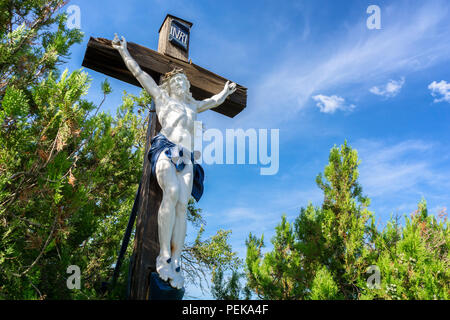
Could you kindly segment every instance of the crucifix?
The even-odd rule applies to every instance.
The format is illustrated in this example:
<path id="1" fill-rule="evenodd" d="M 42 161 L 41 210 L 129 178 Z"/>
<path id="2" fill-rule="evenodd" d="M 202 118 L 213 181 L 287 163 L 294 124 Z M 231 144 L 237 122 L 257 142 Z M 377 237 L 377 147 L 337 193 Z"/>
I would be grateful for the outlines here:
<path id="1" fill-rule="evenodd" d="M 201 155 L 194 151 L 194 122 L 198 113 L 211 109 L 232 118 L 246 107 L 246 89 L 188 61 L 190 30 L 192 23 L 168 14 L 159 31 L 158 52 L 121 39 L 116 35 L 112 41 L 100 38 L 90 38 L 82 65 L 92 69 L 142 87 L 151 95 L 156 117 L 152 116 L 148 128 L 143 173 L 115 272 L 116 277 L 120 264 L 120 255 L 124 254 L 134 222 L 134 217 L 137 217 L 133 257 L 130 269 L 130 283 L 129 298 L 134 299 L 157 299 L 156 291 L 161 292 L 161 283 L 168 285 L 173 289 L 164 292 L 173 292 L 172 297 L 182 298 L 184 281 L 182 274 L 181 257 L 186 231 L 186 213 L 188 201 L 191 195 L 198 201 L 202 195 L 204 173 L 202 167 L 194 161 Z"/>

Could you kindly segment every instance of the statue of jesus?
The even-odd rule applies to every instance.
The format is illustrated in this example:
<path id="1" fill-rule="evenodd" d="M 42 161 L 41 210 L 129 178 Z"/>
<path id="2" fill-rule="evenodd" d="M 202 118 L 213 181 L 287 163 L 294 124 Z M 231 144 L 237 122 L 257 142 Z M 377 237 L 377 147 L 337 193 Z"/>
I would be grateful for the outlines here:
<path id="1" fill-rule="evenodd" d="M 150 94 L 155 104 L 156 114 L 162 127 L 160 133 L 152 139 L 148 157 L 151 162 L 152 172 L 163 192 L 162 201 L 158 213 L 158 226 L 160 250 L 156 263 L 156 269 L 162 280 L 168 281 L 172 287 L 180 289 L 184 286 L 184 279 L 181 273 L 181 254 L 186 234 L 186 215 L 188 202 L 191 195 L 198 201 L 203 193 L 203 170 L 199 164 L 194 163 L 194 123 L 198 113 L 217 107 L 224 102 L 226 98 L 236 90 L 236 84 L 228 81 L 221 92 L 207 99 L 200 101 L 195 100 L 190 92 L 190 83 L 182 69 L 176 69 L 164 75 L 161 85 L 159 87 L 150 75 L 144 72 L 128 52 L 125 38 L 119 39 L 116 33 L 112 45 L 119 52 L 127 67 L 145 90 Z"/>

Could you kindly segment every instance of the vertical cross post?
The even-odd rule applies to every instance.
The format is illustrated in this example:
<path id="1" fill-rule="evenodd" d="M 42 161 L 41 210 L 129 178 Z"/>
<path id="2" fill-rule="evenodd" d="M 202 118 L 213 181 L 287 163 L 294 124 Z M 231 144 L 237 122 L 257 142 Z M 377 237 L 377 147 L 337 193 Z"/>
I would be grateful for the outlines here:
<path id="1" fill-rule="evenodd" d="M 156 270 L 156 258 L 159 253 L 158 226 L 158 211 L 162 198 L 162 192 L 155 178 L 151 176 L 151 169 L 150 162 L 147 157 L 150 146 L 151 139 L 160 131 L 161 127 L 155 113 L 150 115 L 146 139 L 146 150 L 144 160 L 144 164 L 138 208 L 133 256 L 133 264 L 131 268 L 130 299 L 137 300 L 145 300 L 148 298 L 149 280 L 149 275 Z"/>
<path id="2" fill-rule="evenodd" d="M 158 288 L 155 285 L 149 286 L 159 279 L 149 276 L 156 271 L 156 259 L 159 253 L 158 216 L 158 212 L 162 198 L 162 192 L 155 177 L 151 176 L 151 167 L 147 155 L 151 145 L 151 139 L 160 132 L 161 127 L 152 103 L 153 112 L 149 116 L 149 121 L 146 138 L 146 145 L 143 172 L 139 197 L 135 237 L 130 282 L 130 291 L 129 298 L 135 300 L 146 300 L 150 297 L 155 298 L 155 295 L 150 292 L 150 288 Z M 158 49 L 160 53 L 172 56 L 181 60 L 187 61 L 188 57 L 189 41 L 189 29 L 193 24 L 171 15 L 167 15 L 160 29 L 160 35 Z M 180 296 L 179 292 L 173 295 Z"/>

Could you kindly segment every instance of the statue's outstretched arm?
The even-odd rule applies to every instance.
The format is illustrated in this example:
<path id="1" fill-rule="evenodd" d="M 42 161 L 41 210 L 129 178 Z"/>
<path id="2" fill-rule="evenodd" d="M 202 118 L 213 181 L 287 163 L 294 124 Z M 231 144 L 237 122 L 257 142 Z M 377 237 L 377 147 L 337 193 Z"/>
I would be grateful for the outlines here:
<path id="1" fill-rule="evenodd" d="M 197 112 L 200 113 L 209 109 L 214 108 L 222 104 L 228 96 L 236 91 L 236 84 L 234 83 L 230 83 L 228 80 L 225 85 L 223 90 L 219 93 L 211 97 L 199 102 L 197 109 Z"/>
<path id="2" fill-rule="evenodd" d="M 122 35 L 122 40 L 119 39 L 116 33 L 111 45 L 117 50 L 118 50 L 124 61 L 127 67 L 133 75 L 139 82 L 146 91 L 154 98 L 159 96 L 161 90 L 151 76 L 150 76 L 145 72 L 141 69 L 137 62 L 133 59 L 127 49 L 127 44 L 125 39 Z"/>

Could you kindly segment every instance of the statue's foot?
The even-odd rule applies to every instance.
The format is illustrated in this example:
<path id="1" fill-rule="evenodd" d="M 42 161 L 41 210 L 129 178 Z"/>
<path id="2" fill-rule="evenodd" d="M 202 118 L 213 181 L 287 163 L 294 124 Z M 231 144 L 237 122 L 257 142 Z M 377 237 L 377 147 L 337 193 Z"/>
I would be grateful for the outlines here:
<path id="1" fill-rule="evenodd" d="M 184 284 L 184 278 L 181 273 L 180 267 L 178 266 L 177 268 L 174 264 L 174 271 L 175 276 L 170 280 L 170 285 L 174 288 L 180 289 L 183 288 Z"/>
<path id="2" fill-rule="evenodd" d="M 171 263 L 171 258 L 167 258 L 158 256 L 156 260 L 156 269 L 159 275 L 162 280 L 167 281 L 170 279 L 174 278 L 174 274 L 173 269 Z"/>

